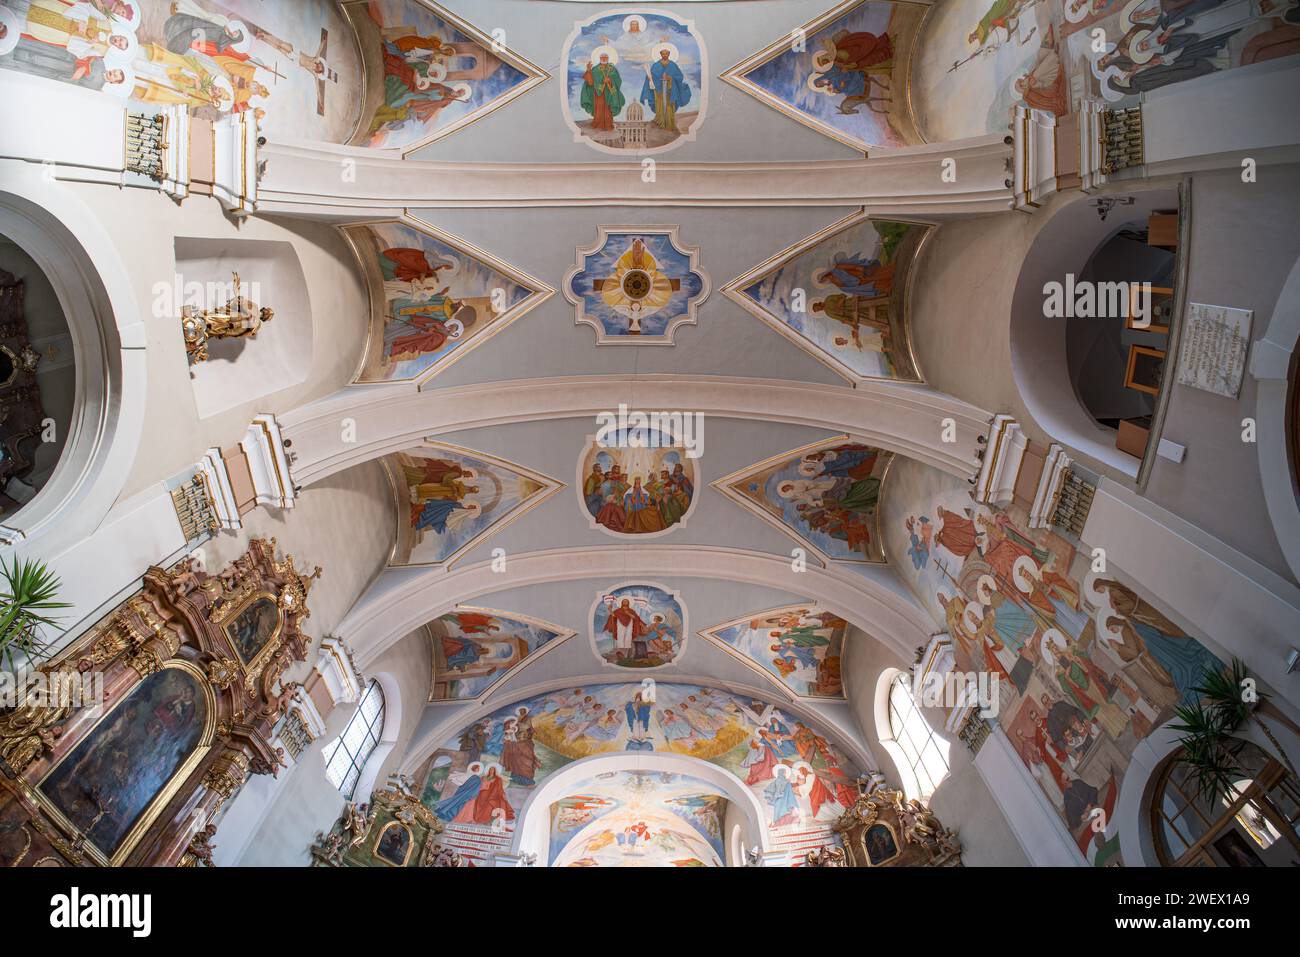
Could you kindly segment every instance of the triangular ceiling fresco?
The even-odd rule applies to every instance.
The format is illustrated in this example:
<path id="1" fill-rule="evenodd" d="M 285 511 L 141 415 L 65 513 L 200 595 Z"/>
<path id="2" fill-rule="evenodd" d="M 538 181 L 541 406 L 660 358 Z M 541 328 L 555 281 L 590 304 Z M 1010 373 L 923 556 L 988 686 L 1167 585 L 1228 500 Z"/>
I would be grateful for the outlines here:
<path id="1" fill-rule="evenodd" d="M 802 123 L 855 149 L 896 148 L 922 143 L 913 123 L 906 89 L 908 64 L 919 27 L 929 4 L 850 0 L 778 38 L 772 44 L 723 73 L 721 78 Z"/>
<path id="2" fill-rule="evenodd" d="M 436 4 L 422 0 L 357 0 L 344 6 L 357 33 L 368 81 L 361 121 L 351 145 L 400 150 L 406 154 L 453 133 L 498 108 L 547 79 L 548 74 L 485 33 Z"/>
<path id="3" fill-rule="evenodd" d="M 769 610 L 704 630 L 700 634 L 778 683 L 795 696 L 802 698 L 845 700 L 842 672 L 848 624 L 845 620 L 809 602 Z"/>
<path id="4" fill-rule="evenodd" d="M 429 565 L 449 562 L 564 487 L 562 483 L 503 460 L 447 444 L 427 442 L 420 446 L 385 458 L 398 503 L 397 539 L 390 565 Z"/>
<path id="5" fill-rule="evenodd" d="M 365 270 L 370 288 L 372 320 L 369 342 L 358 380 L 367 382 L 409 380 L 431 377 L 550 297 L 554 291 L 550 286 L 517 270 L 483 250 L 410 216 L 400 220 L 343 226 Z"/>
<path id="6" fill-rule="evenodd" d="M 851 381 L 878 379 L 922 381 L 911 346 L 906 309 L 906 293 L 910 269 L 931 228 L 927 225 L 874 219 L 859 211 L 833 224 L 780 253 L 724 287 L 723 293 L 808 353 Z"/>
<path id="7" fill-rule="evenodd" d="M 879 529 L 878 507 L 893 454 L 848 440 L 848 436 L 841 436 L 773 457 L 713 482 L 713 486 L 728 498 L 772 524 L 825 560 L 882 563 L 886 562 Z"/>
<path id="8" fill-rule="evenodd" d="M 468 606 L 459 606 L 453 611 L 441 616 L 426 626 L 430 636 L 433 666 L 430 695 L 430 702 L 456 702 L 482 699 L 511 675 L 573 635 L 574 631 L 524 615 Z"/>

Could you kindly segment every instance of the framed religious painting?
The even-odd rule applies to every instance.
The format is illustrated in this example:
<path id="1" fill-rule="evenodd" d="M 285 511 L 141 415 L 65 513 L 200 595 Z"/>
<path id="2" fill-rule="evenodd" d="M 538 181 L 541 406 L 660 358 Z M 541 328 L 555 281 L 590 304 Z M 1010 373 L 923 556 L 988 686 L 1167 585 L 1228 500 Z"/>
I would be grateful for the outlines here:
<path id="1" fill-rule="evenodd" d="M 90 731 L 48 771 L 35 790 L 73 832 L 85 835 L 88 854 L 99 864 L 121 864 L 214 743 L 217 707 L 210 681 L 196 665 L 176 658 L 142 680 L 117 702 L 107 701 Z"/>

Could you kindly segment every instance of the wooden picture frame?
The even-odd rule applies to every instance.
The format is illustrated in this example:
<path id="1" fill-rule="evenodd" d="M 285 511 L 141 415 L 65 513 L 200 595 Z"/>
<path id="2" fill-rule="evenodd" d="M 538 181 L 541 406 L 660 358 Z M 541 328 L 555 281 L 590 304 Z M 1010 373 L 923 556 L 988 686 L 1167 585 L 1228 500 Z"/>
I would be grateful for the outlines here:
<path id="1" fill-rule="evenodd" d="M 1125 316 L 1125 328 L 1137 332 L 1147 332 L 1168 335 L 1172 319 L 1172 314 L 1169 321 L 1163 324 L 1156 322 L 1153 314 L 1150 325 L 1143 327 L 1135 325 L 1136 302 L 1142 287 L 1142 283 L 1130 283 Z M 1170 302 L 1172 311 L 1172 300 L 1175 292 L 1172 288 L 1151 286 L 1150 290 L 1152 312 L 1154 313 L 1157 300 Z"/>
<path id="2" fill-rule="evenodd" d="M 1164 350 L 1138 345 L 1130 345 L 1124 383 L 1125 387 L 1154 396 L 1159 395 L 1163 371 L 1163 364 L 1166 354 Z M 1154 374 L 1154 384 L 1151 368 L 1154 361 L 1159 363 Z"/>

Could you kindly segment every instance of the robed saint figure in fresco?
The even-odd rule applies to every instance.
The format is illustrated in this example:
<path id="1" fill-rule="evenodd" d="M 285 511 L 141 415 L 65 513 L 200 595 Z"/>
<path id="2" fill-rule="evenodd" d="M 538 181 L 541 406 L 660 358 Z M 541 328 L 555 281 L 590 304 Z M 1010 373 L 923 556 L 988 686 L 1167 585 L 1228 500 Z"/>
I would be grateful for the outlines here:
<path id="1" fill-rule="evenodd" d="M 626 101 L 622 91 L 622 80 L 618 70 L 610 61 L 608 53 L 602 53 L 596 66 L 588 62 L 583 78 L 583 84 L 580 101 L 582 108 L 592 116 L 592 130 L 613 131 L 614 120 L 622 110 Z"/>
<path id="2" fill-rule="evenodd" d="M 690 102 L 691 94 L 690 88 L 679 66 L 671 60 L 670 50 L 663 48 L 659 51 L 659 60 L 651 65 L 639 100 L 655 112 L 655 124 L 662 129 L 677 134 L 676 111 Z"/>

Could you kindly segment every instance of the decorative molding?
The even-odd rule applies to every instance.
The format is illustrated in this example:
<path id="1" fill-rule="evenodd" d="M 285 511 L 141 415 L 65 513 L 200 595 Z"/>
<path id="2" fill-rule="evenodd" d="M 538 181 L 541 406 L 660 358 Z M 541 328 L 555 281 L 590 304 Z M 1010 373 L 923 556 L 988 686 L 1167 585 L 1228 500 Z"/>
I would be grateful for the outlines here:
<path id="1" fill-rule="evenodd" d="M 231 481 L 227 463 L 220 448 L 209 448 L 197 466 L 204 477 L 206 488 L 215 515 L 222 529 L 235 530 L 242 527 L 237 500 Z"/>
<path id="2" fill-rule="evenodd" d="M 1057 118 L 1049 112 L 1028 107 L 1018 102 L 1014 108 L 1012 125 L 1014 209 L 1031 211 L 1059 190 L 1060 180 L 1056 138 L 1057 130 Z"/>
<path id="3" fill-rule="evenodd" d="M 213 157 L 214 163 L 212 193 L 234 216 L 250 215 L 258 210 L 258 139 L 257 122 L 248 111 L 226 116 L 212 123 Z"/>
<path id="4" fill-rule="evenodd" d="M 330 708 L 321 709 L 313 697 L 313 708 L 322 720 L 326 719 L 332 707 L 342 704 L 348 704 L 358 701 L 364 688 L 363 678 L 354 664 L 351 652 L 341 639 L 331 636 L 322 640 L 314 667 L 314 674 L 318 676 L 330 699 Z M 315 682 L 309 679 L 308 684 L 309 695 L 314 690 Z"/>
<path id="5" fill-rule="evenodd" d="M 247 459 L 258 504 L 281 509 L 294 507 L 296 498 L 284 442 L 279 423 L 273 414 L 263 413 L 255 416 L 240 444 Z"/>
<path id="6" fill-rule="evenodd" d="M 1079 132 L 1078 155 L 1079 174 L 1082 192 L 1094 192 L 1107 184 L 1107 177 L 1103 170 L 1105 163 L 1103 144 L 1103 124 L 1106 107 L 1097 101 L 1085 100 L 1081 103 L 1078 115 Z"/>
<path id="7" fill-rule="evenodd" d="M 711 291 L 710 277 L 699 265 L 699 247 L 684 244 L 680 240 L 678 226 L 610 226 L 600 225 L 596 239 L 591 245 L 577 248 L 577 263 L 565 276 L 561 287 L 564 297 L 575 306 L 575 325 L 590 325 L 596 331 L 597 345 L 652 345 L 673 346 L 675 331 L 679 325 L 696 325 L 698 309 L 707 299 Z M 698 277 L 701 285 L 700 291 L 688 299 L 681 314 L 670 317 L 662 334 L 650 336 L 632 332 L 610 333 L 599 319 L 589 316 L 586 311 L 586 299 L 573 291 L 573 280 L 588 270 L 587 260 L 603 251 L 613 236 L 665 236 L 673 251 L 688 256 L 688 272 Z M 670 281 L 682 277 L 667 276 Z M 628 269 L 629 274 L 637 270 Z M 640 294 L 645 296 L 649 289 Z"/>
<path id="8" fill-rule="evenodd" d="M 1037 485 L 1028 518 L 1028 527 L 1032 529 L 1050 527 L 1061 492 L 1072 461 L 1060 444 L 1052 443 L 1049 447 L 1042 471 Z"/>
<path id="9" fill-rule="evenodd" d="M 409 569 L 386 570 L 353 607 L 338 629 L 356 650 L 362 665 L 375 661 L 390 646 L 430 620 L 463 603 L 473 603 L 484 596 L 537 584 L 607 577 L 613 563 L 621 562 L 628 552 L 626 544 L 556 549 L 512 554 L 506 572 L 493 571 L 491 559 L 455 568 L 428 567 L 413 575 Z M 863 629 L 901 655 L 910 657 L 917 646 L 927 643 L 933 631 L 933 621 L 914 599 L 853 570 L 836 567 L 821 569 L 811 565 L 800 577 L 800 591 L 810 600 Z M 790 562 L 786 556 L 707 546 L 666 546 L 652 545 L 635 546 L 639 573 L 648 579 L 722 579 L 785 590 L 790 587 Z"/>
<path id="10" fill-rule="evenodd" d="M 878 153 L 870 159 L 703 163 L 657 162 L 655 182 L 644 182 L 634 156 L 618 162 L 536 163 L 430 162 L 398 159 L 381 151 L 317 144 L 270 143 L 259 152 L 267 167 L 259 184 L 258 209 L 261 214 L 285 214 L 345 221 L 400 217 L 405 209 L 629 206 L 642 207 L 770 207 L 774 206 L 867 207 L 875 217 L 908 220 L 1002 212 L 1012 206 L 1013 192 L 1007 184 L 1011 150 L 1003 135 L 987 135 L 954 142 L 931 144 Z M 954 158 L 963 174 L 947 184 L 934 172 L 942 160 Z M 343 161 L 355 164 L 356 178 L 345 183 L 338 172 Z"/>
<path id="11" fill-rule="evenodd" d="M 1016 481 L 1028 441 L 1015 418 L 1006 414 L 999 414 L 994 417 L 989 433 L 981 470 L 973 483 L 972 496 L 977 502 L 990 505 L 1006 505 L 1013 499 Z"/>

